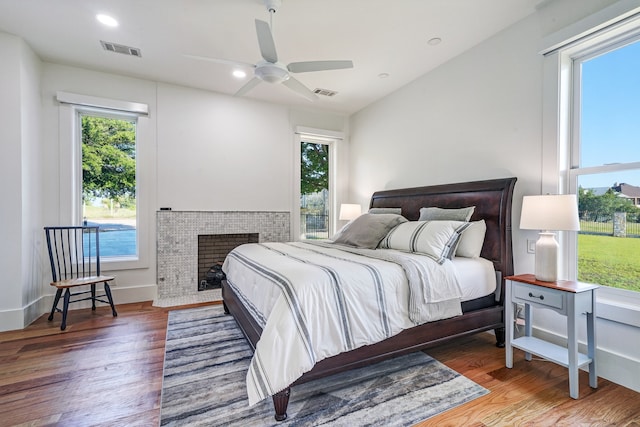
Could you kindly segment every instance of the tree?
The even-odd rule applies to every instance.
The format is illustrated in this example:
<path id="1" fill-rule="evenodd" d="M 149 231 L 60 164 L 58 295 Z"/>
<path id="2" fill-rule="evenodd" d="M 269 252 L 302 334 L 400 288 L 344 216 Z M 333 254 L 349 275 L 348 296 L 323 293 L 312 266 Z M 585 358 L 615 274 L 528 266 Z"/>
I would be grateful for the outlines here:
<path id="1" fill-rule="evenodd" d="M 328 188 L 329 170 L 329 156 L 328 145 L 322 144 L 303 142 L 301 145 L 301 195 L 316 193 Z"/>
<path id="2" fill-rule="evenodd" d="M 629 199 L 618 196 L 614 189 L 610 188 L 603 194 L 599 196 L 595 195 L 594 191 L 590 189 L 584 189 L 580 187 L 578 192 L 579 196 L 578 201 L 580 215 L 583 220 L 592 221 L 610 221 L 615 212 L 624 212 L 628 214 L 632 217 L 640 212 L 640 208 L 636 207 Z"/>
<path id="3" fill-rule="evenodd" d="M 136 170 L 135 123 L 121 119 L 112 119 L 90 116 L 82 116 L 82 167 L 83 197 L 89 200 L 95 198 L 106 198 L 123 204 L 135 197 L 136 183 Z"/>

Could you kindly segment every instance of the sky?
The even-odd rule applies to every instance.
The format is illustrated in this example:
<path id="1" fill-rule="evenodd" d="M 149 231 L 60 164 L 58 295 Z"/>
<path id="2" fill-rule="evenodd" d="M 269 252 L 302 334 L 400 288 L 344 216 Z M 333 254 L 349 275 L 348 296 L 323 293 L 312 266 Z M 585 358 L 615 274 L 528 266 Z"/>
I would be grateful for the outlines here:
<path id="1" fill-rule="evenodd" d="M 581 166 L 597 166 L 615 163 L 640 162 L 640 41 L 631 44 L 584 62 L 582 69 L 581 142 Z M 605 174 L 597 176 L 581 176 L 578 184 L 584 188 L 605 187 L 624 182 L 640 187 L 640 171 L 623 171 L 613 174 Z"/>

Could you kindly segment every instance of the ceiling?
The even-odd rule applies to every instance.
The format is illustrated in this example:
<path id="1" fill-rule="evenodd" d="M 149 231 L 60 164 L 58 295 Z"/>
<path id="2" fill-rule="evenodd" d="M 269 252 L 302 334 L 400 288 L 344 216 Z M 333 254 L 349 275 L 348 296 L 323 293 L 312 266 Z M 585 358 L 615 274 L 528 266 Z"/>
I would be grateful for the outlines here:
<path id="1" fill-rule="evenodd" d="M 244 97 L 275 103 L 315 108 L 350 114 L 385 96 L 530 14 L 545 0 L 284 0 L 273 17 L 273 35 L 279 59 L 283 63 L 317 60 L 353 60 L 355 68 L 294 74 L 296 78 L 310 89 L 327 89 L 338 92 L 334 97 L 321 96 L 312 103 L 281 84 L 260 83 Z M 252 70 L 243 81 L 233 77 L 231 65 L 195 60 L 184 55 L 197 55 L 255 64 L 261 58 L 256 35 L 255 18 L 269 22 L 269 13 L 261 0 L 0 0 L 0 30 L 23 38 L 42 60 L 213 91 L 232 95 L 251 78 Z M 141 58 L 105 51 L 100 44 L 101 40 L 141 49 Z M 100 24 L 95 17 L 99 13 L 109 14 L 120 23 L 113 29 Z M 428 43 L 435 38 L 442 39 L 439 44 Z"/>

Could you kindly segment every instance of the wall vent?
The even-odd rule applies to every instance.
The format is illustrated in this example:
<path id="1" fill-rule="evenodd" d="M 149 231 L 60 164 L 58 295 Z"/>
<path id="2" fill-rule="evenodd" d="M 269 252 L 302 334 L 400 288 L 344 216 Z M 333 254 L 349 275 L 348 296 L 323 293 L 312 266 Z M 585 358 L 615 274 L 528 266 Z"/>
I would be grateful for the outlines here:
<path id="1" fill-rule="evenodd" d="M 317 88 L 313 90 L 314 93 L 320 95 L 331 97 L 335 96 L 338 92 L 326 89 Z"/>
<path id="2" fill-rule="evenodd" d="M 132 56 L 141 57 L 141 51 L 139 48 L 131 47 L 110 42 L 103 41 L 101 40 L 100 42 L 103 48 L 108 51 Z"/>

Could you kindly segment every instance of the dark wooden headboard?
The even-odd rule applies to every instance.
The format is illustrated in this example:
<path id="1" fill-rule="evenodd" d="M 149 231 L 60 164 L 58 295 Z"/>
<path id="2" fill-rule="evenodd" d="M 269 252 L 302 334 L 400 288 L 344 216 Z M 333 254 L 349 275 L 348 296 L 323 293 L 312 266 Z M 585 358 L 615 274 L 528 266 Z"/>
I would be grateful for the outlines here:
<path id="1" fill-rule="evenodd" d="M 402 207 L 402 215 L 411 220 L 418 220 L 420 208 L 425 207 L 456 208 L 476 206 L 471 221 L 485 219 L 487 230 L 481 256 L 493 262 L 496 271 L 501 272 L 503 278 L 513 274 L 512 233 L 512 199 L 516 178 L 509 178 L 459 183 L 380 191 L 373 193 L 369 207 Z"/>

